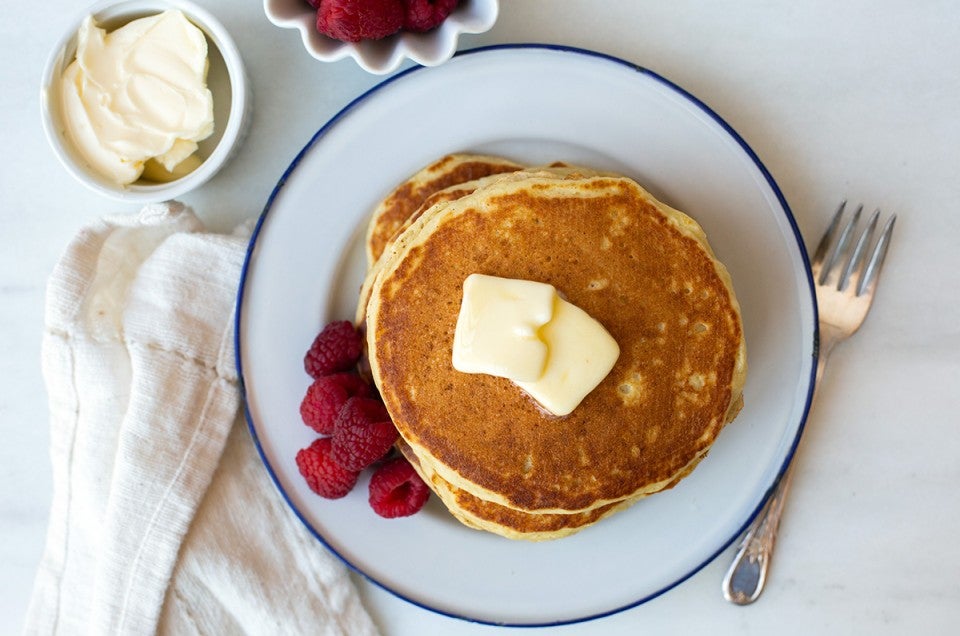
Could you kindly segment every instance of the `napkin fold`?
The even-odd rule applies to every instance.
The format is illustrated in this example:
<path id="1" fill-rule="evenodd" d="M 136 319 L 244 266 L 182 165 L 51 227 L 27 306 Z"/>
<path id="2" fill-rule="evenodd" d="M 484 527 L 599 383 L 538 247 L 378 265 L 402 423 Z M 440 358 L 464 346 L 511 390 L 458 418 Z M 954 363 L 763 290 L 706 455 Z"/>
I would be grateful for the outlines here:
<path id="1" fill-rule="evenodd" d="M 244 225 L 231 235 L 208 234 L 194 212 L 178 202 L 144 207 L 139 215 L 105 219 L 81 231 L 72 241 L 48 282 L 42 360 L 51 416 L 51 456 L 54 487 L 47 538 L 26 621 L 27 634 L 236 634 L 376 634 L 376 630 L 342 564 L 312 537 L 281 500 L 255 450 L 243 420 L 234 357 L 234 304 L 250 230 Z"/>

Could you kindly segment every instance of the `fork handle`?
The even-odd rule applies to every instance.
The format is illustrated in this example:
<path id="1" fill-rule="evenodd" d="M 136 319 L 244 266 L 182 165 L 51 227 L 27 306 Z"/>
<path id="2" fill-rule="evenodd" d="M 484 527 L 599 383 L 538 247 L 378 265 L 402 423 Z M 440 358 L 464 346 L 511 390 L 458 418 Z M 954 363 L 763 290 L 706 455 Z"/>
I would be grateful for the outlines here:
<path id="1" fill-rule="evenodd" d="M 768 501 L 751 524 L 741 542 L 738 550 L 726 574 L 722 584 L 723 593 L 726 600 L 738 605 L 747 605 L 755 601 L 763 590 L 774 547 L 786 497 L 792 479 L 793 465 L 792 461 L 788 468 L 776 485 Z"/>
<path id="2" fill-rule="evenodd" d="M 738 605 L 747 605 L 755 601 L 763 591 L 774 548 L 786 497 L 793 477 L 795 461 L 791 461 L 776 484 L 767 502 L 747 530 L 722 582 L 722 590 L 726 600 Z M 811 402 L 815 398 L 828 358 L 834 347 L 842 338 L 838 330 L 821 323 L 819 333 L 817 365 Z"/>

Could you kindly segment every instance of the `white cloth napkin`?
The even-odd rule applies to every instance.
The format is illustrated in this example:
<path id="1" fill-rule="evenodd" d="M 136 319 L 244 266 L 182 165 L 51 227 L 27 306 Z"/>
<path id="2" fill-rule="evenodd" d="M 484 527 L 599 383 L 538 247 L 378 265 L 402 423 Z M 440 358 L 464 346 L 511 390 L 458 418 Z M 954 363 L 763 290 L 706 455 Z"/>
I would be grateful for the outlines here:
<path id="1" fill-rule="evenodd" d="M 373 634 L 377 632 L 342 564 L 310 536 L 281 499 L 258 458 L 242 418 L 233 346 L 234 304 L 249 228 L 230 235 L 208 234 L 192 211 L 177 202 L 148 206 L 139 215 L 107 219 L 78 233 L 49 280 L 42 356 L 51 412 L 51 452 L 54 492 L 46 544 L 26 621 L 27 634 Z"/>

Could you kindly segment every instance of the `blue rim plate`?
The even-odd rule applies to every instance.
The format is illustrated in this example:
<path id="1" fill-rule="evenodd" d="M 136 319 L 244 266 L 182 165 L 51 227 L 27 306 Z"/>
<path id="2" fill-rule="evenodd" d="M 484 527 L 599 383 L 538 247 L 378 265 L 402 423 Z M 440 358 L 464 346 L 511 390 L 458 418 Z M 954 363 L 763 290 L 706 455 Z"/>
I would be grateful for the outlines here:
<path id="1" fill-rule="evenodd" d="M 650 600 L 690 577 L 724 550 L 755 516 L 793 455 L 810 405 L 816 359 L 817 313 L 807 256 L 793 217 L 775 181 L 743 139 L 701 101 L 655 73 L 609 56 L 573 48 L 537 45 L 510 45 L 471 50 L 434 69 L 414 68 L 388 79 L 349 104 L 313 136 L 277 182 L 251 239 L 238 294 L 235 344 L 247 420 L 259 452 L 284 499 L 316 538 L 348 565 L 383 588 L 425 609 L 475 622 L 516 626 L 558 625 L 605 616 Z M 433 497 L 423 511 L 407 519 L 383 520 L 366 503 L 366 475 L 346 498 L 330 502 L 311 493 L 297 472 L 294 455 L 315 437 L 299 420 L 298 407 L 310 381 L 302 369 L 303 355 L 318 330 L 329 320 L 351 318 L 365 267 L 362 244 L 368 213 L 399 181 L 450 151 L 497 154 L 532 164 L 561 160 L 630 175 L 665 202 L 690 214 L 702 224 L 718 257 L 729 268 L 742 310 L 750 371 L 744 393 L 746 405 L 693 474 L 678 485 L 573 536 L 545 543 L 515 542 L 460 526 Z"/>

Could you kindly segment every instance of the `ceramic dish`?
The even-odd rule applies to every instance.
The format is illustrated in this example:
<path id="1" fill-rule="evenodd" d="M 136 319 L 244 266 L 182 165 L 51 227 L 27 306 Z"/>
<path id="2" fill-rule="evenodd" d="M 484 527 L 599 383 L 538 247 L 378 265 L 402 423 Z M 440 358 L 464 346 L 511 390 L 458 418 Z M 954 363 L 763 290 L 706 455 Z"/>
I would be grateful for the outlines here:
<path id="1" fill-rule="evenodd" d="M 335 40 L 318 32 L 316 28 L 316 11 L 304 0 L 264 0 L 264 10 L 269 20 L 278 27 L 297 30 L 308 53 L 319 61 L 330 62 L 350 57 L 363 69 L 373 74 L 386 74 L 392 72 L 408 59 L 425 66 L 436 66 L 450 59 L 456 50 L 460 34 L 467 33 L 473 34 L 485 32 L 493 26 L 498 14 L 498 0 L 462 0 L 458 6 L 437 29 L 424 33 L 401 32 L 381 40 L 352 43 Z"/>
<path id="2" fill-rule="evenodd" d="M 809 407 L 815 358 L 816 308 L 806 255 L 792 216 L 773 179 L 743 140 L 701 102 L 665 79 L 620 60 L 585 51 L 530 45 L 486 48 L 461 54 L 439 69 L 407 71 L 362 96 L 322 127 L 296 158 L 269 199 L 250 244 L 238 300 L 237 349 L 249 426 L 282 495 L 320 541 L 372 581 L 415 604 L 448 615 L 496 625 L 553 625 L 602 616 L 652 599 L 692 575 L 732 542 L 758 510 L 793 453 Z M 299 420 L 298 407 L 309 381 L 301 365 L 304 352 L 325 321 L 352 317 L 365 266 L 362 244 L 369 212 L 394 185 L 436 158 L 453 151 L 489 152 L 532 164 L 560 160 L 630 175 L 663 201 L 689 213 L 703 225 L 720 260 L 729 268 L 742 308 L 750 371 L 744 392 L 746 405 L 693 474 L 669 491 L 657 494 L 571 537 L 544 543 L 515 542 L 461 526 L 434 497 L 419 514 L 400 520 L 379 519 L 366 502 L 366 478 L 344 499 L 329 502 L 311 493 L 297 471 L 294 455 L 315 437 Z"/>
<path id="3" fill-rule="evenodd" d="M 227 163 L 241 144 L 249 123 L 251 102 L 248 83 L 240 54 L 230 35 L 214 16 L 201 7 L 185 0 L 108 0 L 90 6 L 71 23 L 71 27 L 56 45 L 46 64 L 43 74 L 41 100 L 43 127 L 49 143 L 63 166 L 77 179 L 92 190 L 111 198 L 138 203 L 156 202 L 175 198 L 204 184 Z M 185 176 L 165 184 L 141 181 L 125 186 L 115 184 L 92 170 L 80 156 L 66 137 L 61 119 L 59 81 L 64 70 L 74 59 L 76 52 L 76 35 L 84 18 L 92 14 L 98 26 L 113 30 L 135 19 L 157 14 L 169 9 L 180 9 L 192 23 L 201 29 L 207 38 L 209 62 L 207 84 L 213 94 L 214 108 L 214 134 L 199 143 L 200 166 Z"/>

